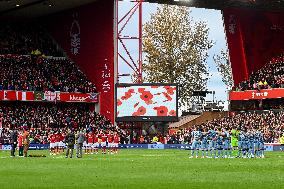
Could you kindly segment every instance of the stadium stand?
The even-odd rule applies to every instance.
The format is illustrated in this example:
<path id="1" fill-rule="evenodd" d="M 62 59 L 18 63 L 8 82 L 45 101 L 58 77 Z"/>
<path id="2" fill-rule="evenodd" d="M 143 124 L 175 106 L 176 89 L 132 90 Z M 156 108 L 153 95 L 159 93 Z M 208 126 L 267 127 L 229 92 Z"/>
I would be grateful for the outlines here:
<path id="1" fill-rule="evenodd" d="M 87 103 L 56 103 L 58 104 L 51 103 L 33 102 L 35 103 L 25 102 L 2 102 L 0 105 L 0 110 L 1 124 L 3 128 L 2 135 L 0 142 L 1 144 L 5 144 L 9 143 L 10 135 L 9 129 L 15 129 L 19 130 L 28 129 L 31 135 L 31 143 L 39 143 L 43 144 L 48 142 L 47 137 L 51 132 L 55 132 L 66 133 L 68 128 L 71 128 L 76 131 L 80 128 L 86 129 L 88 131 L 93 131 L 97 132 L 101 131 L 117 131 L 122 135 L 124 134 L 122 130 L 115 126 L 108 120 L 103 116 L 96 113 L 90 110 L 92 105 Z"/>
<path id="2" fill-rule="evenodd" d="M 234 90 L 239 91 L 251 90 L 255 89 L 256 90 L 274 88 L 284 88 L 284 55 L 280 55 L 279 57 L 273 59 L 267 64 L 262 68 L 256 72 L 251 74 L 248 80 L 241 82 L 238 86 L 234 87 Z"/>
<path id="3" fill-rule="evenodd" d="M 30 56 L 4 55 L 0 55 L 0 90 L 11 90 L 34 91 L 52 91 L 75 92 L 81 92 L 83 93 L 96 92 L 96 88 L 92 82 L 88 80 L 86 76 L 76 65 L 76 64 L 70 61 L 65 58 L 38 58 L 34 61 Z"/>
<path id="4" fill-rule="evenodd" d="M 33 91 L 52 91 L 73 92 L 92 93 L 96 92 L 96 88 L 76 64 L 70 61 L 66 58 L 54 58 L 57 57 L 63 57 L 63 53 L 58 50 L 57 46 L 47 32 L 41 27 L 41 26 L 24 23 L 26 24 L 2 24 L 0 27 L 0 90 L 10 90 Z"/>
<path id="5" fill-rule="evenodd" d="M 14 26 L 8 25 L 3 25 L 0 29 L 0 90 L 39 91 L 52 91 L 73 92 L 92 93 L 97 92 L 95 86 L 78 67 L 77 65 L 66 58 L 62 57 L 62 53 L 58 51 L 56 46 L 45 31 L 39 28 L 25 27 L 21 25 Z M 32 143 L 48 143 L 48 137 L 51 132 L 57 132 L 66 133 L 68 128 L 72 128 L 75 130 L 82 128 L 95 131 L 105 130 L 118 131 L 121 137 L 121 143 L 130 143 L 130 132 L 127 132 L 113 125 L 104 117 L 90 110 L 92 105 L 85 103 L 58 103 L 20 102 L 0 102 L 0 118 L 2 129 L 2 135 L 0 139 L 0 143 L 5 144 L 10 142 L 9 129 L 14 128 L 21 129 L 25 128 L 29 129 Z M 260 112 L 246 113 L 240 113 L 231 117 L 213 118 L 206 116 L 201 116 L 189 117 L 172 126 L 174 127 L 181 126 L 189 121 L 203 119 L 175 133 L 166 135 L 158 134 L 154 136 L 140 133 L 135 135 L 132 143 L 153 143 L 158 142 L 172 144 L 183 144 L 190 143 L 191 139 L 191 132 L 195 126 L 203 128 L 216 128 L 223 127 L 230 131 L 233 127 L 246 128 L 257 128 L 264 133 L 265 142 L 270 143 L 279 142 L 279 139 L 282 135 L 284 127 L 282 123 L 284 119 L 284 112 L 270 111 L 265 113 Z M 250 76 L 249 80 L 241 82 L 234 90 L 241 90 L 275 88 L 284 87 L 284 55 L 268 63 L 266 66 Z M 59 55 L 62 58 L 54 58 Z"/>
<path id="6" fill-rule="evenodd" d="M 41 26 L 27 23 L 22 24 L 16 23 L 18 24 L 5 24 L 0 24 L 0 54 L 12 54 L 25 55 L 29 55 L 35 52 L 38 54 L 43 54 L 49 56 L 61 57 L 64 55 L 58 49 L 56 45 L 45 30 Z"/>
<path id="7" fill-rule="evenodd" d="M 33 26 L 26 24 L 2 24 L 0 27 L 0 90 L 35 91 L 53 91 L 87 93 L 97 93 L 96 87 L 79 68 L 75 63 L 62 56 L 64 54 L 58 50 L 57 46 L 46 31 L 39 26 Z M 121 134 L 122 140 L 126 141 L 124 132 L 114 125 L 106 118 L 93 111 L 94 104 L 90 103 L 62 103 L 40 102 L 0 101 L 0 127 L 1 129 L 0 144 L 9 144 L 10 140 L 10 130 L 15 129 L 19 130 L 28 129 L 30 133 L 30 137 L 31 143 L 38 143 L 42 144 L 49 143 L 48 137 L 51 132 L 59 132 L 65 135 L 70 127 L 75 131 L 82 128 L 88 131 L 116 131 Z"/>

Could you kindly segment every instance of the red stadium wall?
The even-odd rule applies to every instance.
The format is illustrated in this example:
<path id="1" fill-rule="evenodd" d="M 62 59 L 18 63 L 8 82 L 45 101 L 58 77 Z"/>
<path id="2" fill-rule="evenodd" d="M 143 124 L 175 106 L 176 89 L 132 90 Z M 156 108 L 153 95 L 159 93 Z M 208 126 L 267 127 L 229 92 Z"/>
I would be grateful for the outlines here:
<path id="1" fill-rule="evenodd" d="M 100 113 L 114 122 L 114 43 L 113 32 L 114 24 L 113 26 L 114 10 L 114 2 L 110 0 L 100 0 L 91 4 L 67 11 L 48 17 L 45 22 L 50 33 L 59 45 L 73 61 L 77 63 L 82 70 L 89 78 L 92 81 L 96 84 L 98 92 L 100 93 Z"/>
<path id="2" fill-rule="evenodd" d="M 235 85 L 248 78 L 251 73 L 256 71 L 261 68 L 273 58 L 284 52 L 284 13 L 279 13 L 259 11 L 252 10 L 232 9 L 225 9 L 223 13 L 226 33 L 232 69 L 234 81 Z"/>

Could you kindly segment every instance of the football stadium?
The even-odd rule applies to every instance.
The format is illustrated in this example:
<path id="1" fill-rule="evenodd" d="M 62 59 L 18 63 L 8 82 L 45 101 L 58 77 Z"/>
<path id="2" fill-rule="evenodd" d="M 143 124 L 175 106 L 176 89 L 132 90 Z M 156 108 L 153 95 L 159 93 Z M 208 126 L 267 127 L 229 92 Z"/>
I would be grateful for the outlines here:
<path id="1" fill-rule="evenodd" d="M 265 188 L 284 189 L 284 12 L 284 1 L 280 0 L 137 0 L 130 1 L 115 0 L 0 0 L 0 188 L 171 188 Z M 220 12 L 227 53 L 223 53 L 225 58 L 213 55 L 218 72 L 226 86 L 222 95 L 226 102 L 216 101 L 215 90 L 208 89 L 210 49 L 216 44 L 207 37 L 211 28 L 203 22 L 193 22 L 189 14 L 191 9 L 215 10 Z M 147 11 L 157 8 L 155 13 Z M 143 19 L 147 17 L 147 24 Z"/>

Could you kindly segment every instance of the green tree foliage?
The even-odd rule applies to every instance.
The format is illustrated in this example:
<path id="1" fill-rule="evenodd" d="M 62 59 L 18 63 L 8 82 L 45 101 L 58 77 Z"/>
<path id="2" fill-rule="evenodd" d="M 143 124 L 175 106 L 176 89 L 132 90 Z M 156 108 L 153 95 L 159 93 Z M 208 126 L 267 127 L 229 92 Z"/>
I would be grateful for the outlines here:
<path id="1" fill-rule="evenodd" d="M 191 95 L 194 90 L 205 90 L 206 88 L 208 77 L 208 71 L 206 65 L 209 49 L 213 46 L 213 42 L 209 38 L 209 29 L 206 23 L 202 22 L 195 22 L 190 15 L 189 8 L 185 7 L 164 5 L 157 8 L 157 12 L 151 15 L 150 21 L 145 24 L 143 28 L 143 51 L 145 54 L 145 59 L 143 67 L 144 80 L 148 82 L 167 83 L 178 83 L 180 86 L 179 102 L 180 106 L 187 107 L 191 105 Z"/>
<path id="2" fill-rule="evenodd" d="M 228 90 L 230 90 L 233 86 L 233 82 L 231 66 L 229 59 L 229 54 L 227 49 L 227 51 L 223 50 L 222 49 L 219 55 L 215 55 L 213 58 L 216 65 L 219 73 L 221 74 L 223 83 L 226 85 Z"/>

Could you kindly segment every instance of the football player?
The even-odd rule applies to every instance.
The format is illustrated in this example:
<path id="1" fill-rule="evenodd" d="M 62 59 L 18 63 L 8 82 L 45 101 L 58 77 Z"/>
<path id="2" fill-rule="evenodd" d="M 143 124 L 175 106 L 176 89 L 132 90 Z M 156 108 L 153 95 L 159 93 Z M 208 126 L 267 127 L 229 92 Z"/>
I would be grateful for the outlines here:
<path id="1" fill-rule="evenodd" d="M 192 142 L 191 151 L 192 149 L 190 158 L 193 158 L 194 156 L 194 152 L 197 159 L 198 157 L 198 156 L 200 145 L 200 141 L 202 134 L 202 133 L 197 127 L 197 125 L 194 129 L 194 132 L 193 130 L 191 134 L 192 138 L 191 144 Z"/>

